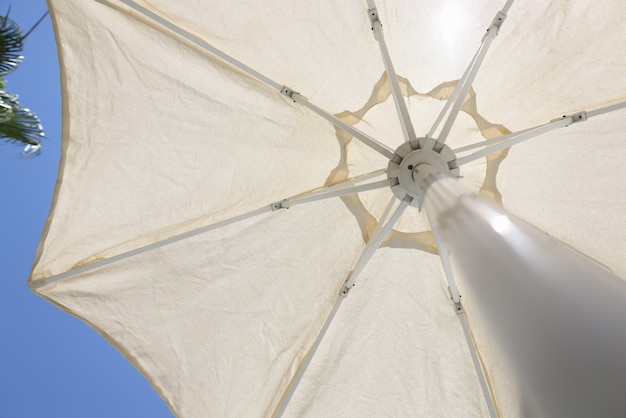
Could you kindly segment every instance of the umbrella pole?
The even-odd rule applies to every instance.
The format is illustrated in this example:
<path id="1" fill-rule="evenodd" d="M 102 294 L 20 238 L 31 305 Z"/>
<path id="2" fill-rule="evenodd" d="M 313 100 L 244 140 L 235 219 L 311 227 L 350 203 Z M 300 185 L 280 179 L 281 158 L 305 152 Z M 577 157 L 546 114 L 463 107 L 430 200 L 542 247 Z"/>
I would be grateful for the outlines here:
<path id="1" fill-rule="evenodd" d="M 611 273 L 553 240 L 546 234 L 464 189 L 456 180 L 442 174 L 427 165 L 418 167 L 417 181 L 426 189 L 425 205 L 432 228 L 437 229 L 448 250 L 452 253 L 451 260 L 456 273 L 462 277 L 463 288 L 476 302 L 476 316 L 488 326 L 515 373 L 516 379 L 524 390 L 526 404 L 533 406 L 532 416 L 559 416 L 578 417 L 601 416 L 626 417 L 626 398 L 622 395 L 626 383 L 626 333 L 624 327 L 626 316 L 626 283 Z"/>

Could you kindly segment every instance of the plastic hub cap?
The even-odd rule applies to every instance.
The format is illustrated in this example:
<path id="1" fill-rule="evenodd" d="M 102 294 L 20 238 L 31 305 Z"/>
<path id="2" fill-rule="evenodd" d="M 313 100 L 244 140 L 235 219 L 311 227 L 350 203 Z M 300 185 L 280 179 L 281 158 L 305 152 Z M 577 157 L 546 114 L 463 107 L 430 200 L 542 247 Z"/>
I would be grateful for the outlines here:
<path id="1" fill-rule="evenodd" d="M 404 143 L 396 149 L 394 156 L 388 164 L 388 177 L 391 182 L 391 189 L 396 196 L 403 201 L 407 195 L 413 198 L 411 206 L 422 206 L 425 190 L 424 176 L 420 174 L 419 166 L 425 164 L 430 166 L 437 171 L 457 177 L 459 173 L 459 169 L 456 163 L 456 157 L 453 151 L 446 145 L 438 142 L 432 138 L 421 138 Z"/>

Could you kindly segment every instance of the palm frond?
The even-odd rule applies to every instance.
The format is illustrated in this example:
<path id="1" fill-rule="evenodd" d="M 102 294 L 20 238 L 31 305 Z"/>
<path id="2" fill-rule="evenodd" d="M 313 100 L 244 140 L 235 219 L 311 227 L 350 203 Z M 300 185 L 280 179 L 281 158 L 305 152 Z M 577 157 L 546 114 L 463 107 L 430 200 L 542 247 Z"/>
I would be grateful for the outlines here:
<path id="1" fill-rule="evenodd" d="M 10 105 L 3 102 L 0 102 L 0 124 L 9 121 L 13 116 L 13 107 Z"/>
<path id="2" fill-rule="evenodd" d="M 49 11 L 45 11 L 44 13 L 32 27 L 23 35 L 22 40 L 22 41 L 28 37 L 49 14 Z"/>
<path id="3" fill-rule="evenodd" d="M 41 140 L 44 136 L 44 132 L 38 116 L 28 109 L 21 106 L 18 100 L 18 96 L 5 92 L 6 82 L 3 76 L 15 70 L 23 60 L 22 52 L 24 39 L 41 23 L 48 13 L 46 12 L 24 36 L 17 24 L 9 18 L 10 8 L 5 16 L 0 16 L 0 139 L 4 139 L 8 142 L 20 143 L 24 144 L 23 155 L 28 156 L 41 153 Z"/>
<path id="4" fill-rule="evenodd" d="M 37 115 L 30 110 L 19 105 L 18 96 L 4 92 L 0 92 L 0 106 L 5 115 L 8 119 L 0 123 L 0 138 L 12 142 L 19 142 L 31 146 L 40 147 L 41 140 L 44 136 L 43 128 Z"/>
<path id="5" fill-rule="evenodd" d="M 23 60 L 21 53 L 23 49 L 23 41 L 24 37 L 19 27 L 15 22 L 8 18 L 9 13 L 5 16 L 0 16 L 0 77 L 10 73 L 16 69 Z"/>
<path id="6" fill-rule="evenodd" d="M 11 119 L 13 115 L 13 101 L 6 97 L 8 95 L 12 99 L 11 95 L 5 92 L 6 80 L 0 76 L 0 123 L 3 123 Z"/>

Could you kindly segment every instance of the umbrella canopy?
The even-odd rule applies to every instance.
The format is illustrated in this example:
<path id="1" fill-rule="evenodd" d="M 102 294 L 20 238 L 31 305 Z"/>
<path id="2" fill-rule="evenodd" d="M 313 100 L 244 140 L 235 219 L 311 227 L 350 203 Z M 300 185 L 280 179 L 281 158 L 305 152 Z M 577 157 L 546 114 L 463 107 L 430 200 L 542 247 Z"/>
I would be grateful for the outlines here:
<path id="1" fill-rule="evenodd" d="M 491 0 L 430 2 L 398 1 L 235 2 L 150 0 L 50 1 L 62 67 L 64 136 L 62 160 L 55 198 L 29 284 L 37 293 L 93 326 L 143 372 L 176 415 L 184 416 L 266 416 L 283 411 L 290 416 L 487 416 L 495 409 L 504 417 L 523 415 L 523 390 L 468 299 L 468 316 L 477 349 L 459 321 L 425 212 L 409 206 L 382 235 L 377 225 L 396 201 L 385 170 L 403 143 L 427 136 L 447 100 L 459 95 L 457 117 L 441 122 L 437 136 L 452 156 L 447 162 L 452 173 L 460 161 L 461 183 L 626 278 L 626 216 L 625 119 L 619 109 L 626 98 L 626 56 L 620 50 L 626 38 L 626 8 L 620 1 L 528 1 L 514 5 Z M 507 150 L 502 138 L 526 138 L 515 133 L 548 123 L 545 134 Z M 362 268 L 357 284 L 337 310 L 345 280 L 355 267 Z M 487 140 L 504 148 L 482 155 L 470 146 Z M 380 249 L 370 254 L 363 247 L 380 237 Z M 494 399 L 492 407 L 482 398 L 486 383 Z M 485 377 L 476 374 L 476 358 L 482 359 Z M 372 256 L 365 265 L 356 264 L 362 254 Z M 334 197 L 312 201 L 327 192 Z"/>

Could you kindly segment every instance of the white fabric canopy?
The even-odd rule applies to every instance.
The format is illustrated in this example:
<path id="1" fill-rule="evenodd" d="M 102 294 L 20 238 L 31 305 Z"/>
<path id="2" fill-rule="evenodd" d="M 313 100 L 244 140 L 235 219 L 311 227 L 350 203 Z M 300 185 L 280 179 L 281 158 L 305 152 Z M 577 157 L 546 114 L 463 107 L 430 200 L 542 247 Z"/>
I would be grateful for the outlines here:
<path id="1" fill-rule="evenodd" d="M 39 294 L 93 326 L 143 372 L 178 416 L 269 416 L 274 413 L 333 306 L 341 288 L 393 193 L 388 188 L 271 211 L 268 204 L 385 167 L 389 160 L 264 83 L 157 24 L 120 1 L 50 1 L 62 67 L 64 134 L 62 160 L 54 202 L 29 283 Z M 447 290 L 435 243 L 424 213 L 410 207 L 364 270 L 336 316 L 286 410 L 287 416 L 488 416 L 488 412 L 469 351 Z M 377 44 L 371 33 L 366 1 L 264 2 L 249 1 L 151 0 L 136 3 L 282 85 L 289 86 L 322 108 L 394 149 L 404 142 Z M 514 3 L 490 50 L 447 142 L 452 149 L 541 124 L 567 114 L 626 101 L 626 7 L 621 1 L 533 1 Z M 626 171 L 625 110 L 608 113 L 552 132 L 461 168 L 461 182 L 626 278 Z M 416 132 L 422 137 L 428 130 L 477 49 L 502 0 L 424 2 L 378 0 L 377 5 L 386 40 Z M 483 325 L 473 320 L 471 299 L 466 307 L 500 415 L 507 417 L 521 416 L 519 387 Z M 215 224 L 211 230 L 124 258 L 113 257 Z M 219 223 L 258 210 L 253 217 L 226 225 Z"/>

